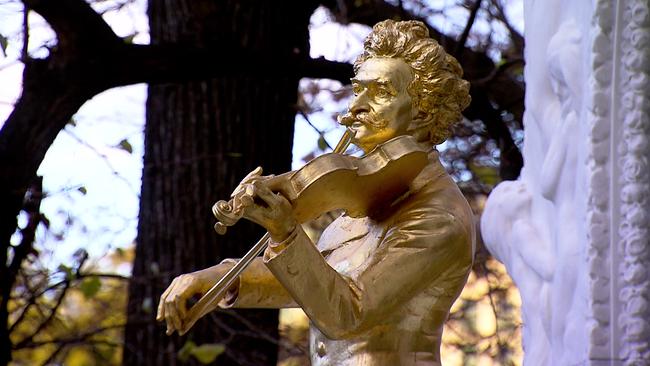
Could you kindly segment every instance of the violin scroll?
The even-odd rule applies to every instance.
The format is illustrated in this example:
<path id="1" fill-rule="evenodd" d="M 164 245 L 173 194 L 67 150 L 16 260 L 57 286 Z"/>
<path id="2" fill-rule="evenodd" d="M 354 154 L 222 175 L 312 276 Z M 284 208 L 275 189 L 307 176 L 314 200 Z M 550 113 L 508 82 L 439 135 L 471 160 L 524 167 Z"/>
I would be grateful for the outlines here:
<path id="1" fill-rule="evenodd" d="M 220 200 L 213 205 L 212 210 L 213 214 L 218 221 L 214 226 L 215 231 L 221 235 L 225 234 L 228 226 L 234 226 L 243 216 L 245 207 L 250 206 L 253 202 L 253 193 L 249 184 L 262 179 L 262 168 L 258 167 L 247 175 L 233 192 L 230 201 Z"/>
<path id="2" fill-rule="evenodd" d="M 212 211 L 214 215 L 218 220 L 214 227 L 216 232 L 221 235 L 225 235 L 227 231 L 227 226 L 232 226 L 237 223 L 242 216 L 241 212 L 237 213 L 230 202 L 224 200 L 220 200 L 212 206 Z"/>

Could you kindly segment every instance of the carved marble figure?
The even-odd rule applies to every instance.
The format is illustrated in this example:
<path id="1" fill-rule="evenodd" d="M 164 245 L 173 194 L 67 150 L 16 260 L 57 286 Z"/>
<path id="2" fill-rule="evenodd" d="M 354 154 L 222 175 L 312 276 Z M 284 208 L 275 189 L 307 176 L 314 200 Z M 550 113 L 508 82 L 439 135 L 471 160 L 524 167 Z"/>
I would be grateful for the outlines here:
<path id="1" fill-rule="evenodd" d="M 452 304 L 463 288 L 472 265 L 475 246 L 475 236 L 472 211 L 459 189 L 441 165 L 434 146 L 447 139 L 451 125 L 461 120 L 461 111 L 469 104 L 468 83 L 461 78 L 462 70 L 458 62 L 429 37 L 427 28 L 418 21 L 396 22 L 389 20 L 376 24 L 364 44 L 364 52 L 355 62 L 355 76 L 352 80 L 354 95 L 347 114 L 339 120 L 353 132 L 352 142 L 368 155 L 399 137 L 409 136 L 426 149 L 424 168 L 405 184 L 406 191 L 359 217 L 345 213 L 330 224 L 315 244 L 308 238 L 296 217 L 294 204 L 267 185 L 272 178 L 261 176 L 261 169 L 250 173 L 235 191 L 235 196 L 243 207 L 242 216 L 268 229 L 270 239 L 262 257 L 256 257 L 229 289 L 225 298 L 210 308 L 251 307 L 272 308 L 301 307 L 311 320 L 310 349 L 313 365 L 439 365 L 442 329 Z M 157 319 L 166 321 L 168 334 L 182 330 L 187 319 L 186 300 L 197 293 L 204 293 L 233 266 L 236 260 L 226 260 L 216 266 L 177 277 L 162 295 Z"/>
<path id="2" fill-rule="evenodd" d="M 525 75 L 527 82 L 525 125 L 524 167 L 518 181 L 500 183 L 489 196 L 482 219 L 481 230 L 487 246 L 497 259 L 503 262 L 520 290 L 522 298 L 524 365 L 563 365 L 580 364 L 586 358 L 586 282 L 582 266 L 587 256 L 583 208 L 586 204 L 584 165 L 579 163 L 585 145 L 580 138 L 584 135 L 583 87 L 586 81 L 584 67 L 584 39 L 580 23 L 575 14 L 586 13 L 577 2 L 559 16 L 531 16 L 527 28 L 526 68 Z M 551 4 L 530 1 L 526 5 L 526 14 L 552 13 Z"/>

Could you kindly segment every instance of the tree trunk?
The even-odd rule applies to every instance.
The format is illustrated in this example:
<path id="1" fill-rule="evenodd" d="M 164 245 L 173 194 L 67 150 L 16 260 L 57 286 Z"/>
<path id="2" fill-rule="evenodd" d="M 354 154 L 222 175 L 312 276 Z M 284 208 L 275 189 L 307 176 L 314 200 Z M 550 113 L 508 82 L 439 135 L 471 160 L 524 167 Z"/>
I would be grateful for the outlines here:
<path id="1" fill-rule="evenodd" d="M 264 232 L 244 222 L 220 238 L 213 230 L 212 204 L 219 199 L 227 198 L 234 187 L 251 170 L 260 164 L 268 174 L 289 171 L 299 75 L 278 76 L 270 69 L 266 75 L 235 76 L 187 83 L 150 86 L 147 104 L 144 165 L 136 255 L 130 288 L 124 358 L 125 365 L 171 365 L 182 364 L 177 357 L 178 350 L 188 339 L 196 343 L 224 343 L 227 351 L 218 358 L 218 365 L 271 365 L 277 362 L 277 311 L 252 310 L 210 314 L 203 319 L 184 337 L 166 337 L 163 324 L 156 324 L 154 318 L 159 296 L 176 275 L 214 265 L 226 257 L 241 257 Z M 296 53 L 308 55 L 308 24 L 315 5 L 310 3 L 285 5 L 281 2 L 152 0 L 149 4 L 152 43 L 183 42 L 206 46 L 221 45 L 249 50 L 269 50 L 269 56 Z"/>

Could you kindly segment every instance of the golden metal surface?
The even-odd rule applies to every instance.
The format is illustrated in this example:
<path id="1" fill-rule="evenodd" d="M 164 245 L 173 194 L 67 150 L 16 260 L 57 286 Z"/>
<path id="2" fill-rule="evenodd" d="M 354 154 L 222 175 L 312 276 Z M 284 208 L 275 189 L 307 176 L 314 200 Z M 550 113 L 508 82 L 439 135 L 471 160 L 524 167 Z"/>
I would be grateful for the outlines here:
<path id="1" fill-rule="evenodd" d="M 256 276 L 255 273 L 265 273 L 259 270 L 259 262 L 252 266 L 254 260 L 267 246 L 267 242 L 270 238 L 270 234 L 266 233 L 240 260 L 226 260 L 225 263 L 234 262 L 234 266 L 210 288 L 188 312 L 181 323 L 182 327 L 177 329 L 180 335 L 184 335 L 199 319 L 214 309 L 214 304 L 219 302 L 226 297 L 226 303 L 240 292 L 227 294 L 229 290 L 244 270 L 248 269 L 248 278 L 262 278 L 261 284 L 266 293 L 260 295 L 258 290 L 258 299 L 255 303 L 255 307 L 262 308 L 277 303 L 274 299 L 284 293 L 282 285 L 273 287 L 264 281 L 264 276 Z M 213 207 L 212 212 L 219 221 L 215 225 L 215 231 L 223 236 L 226 232 L 226 228 L 235 224 L 243 214 L 244 207 L 240 207 L 234 202 L 236 198 L 249 197 L 245 200 L 249 206 L 252 202 L 253 192 L 249 189 L 239 188 L 261 174 L 262 170 L 258 167 L 244 178 L 238 188 L 233 192 L 231 201 L 218 201 Z M 347 149 L 354 135 L 353 131 L 348 128 L 334 149 L 334 154 L 341 154 Z M 250 291 L 243 291 L 244 295 Z M 250 280 L 248 282 L 259 283 Z M 236 288 L 242 286 L 237 284 Z"/>
<path id="2" fill-rule="evenodd" d="M 376 25 L 364 44 L 364 52 L 355 63 L 354 98 L 346 115 L 339 120 L 356 133 L 352 141 L 367 153 L 399 136 L 409 135 L 430 149 L 425 168 L 416 172 L 416 177 L 403 178 L 406 191 L 399 195 L 379 197 L 378 209 L 369 211 L 359 217 L 344 214 L 330 225 L 315 245 L 304 233 L 294 213 L 292 203 L 258 171 L 251 173 L 237 188 L 232 198 L 232 211 L 265 227 L 271 236 L 263 257 L 256 257 L 227 290 L 219 307 L 301 307 L 313 322 L 310 345 L 313 365 L 438 365 L 442 327 L 451 306 L 463 287 L 472 264 L 475 238 L 472 211 L 460 191 L 441 165 L 433 145 L 446 138 L 450 126 L 460 118 L 460 112 L 469 103 L 468 84 L 460 78 L 462 71 L 457 62 L 429 37 L 422 23 L 385 21 Z M 162 295 L 158 311 L 158 319 L 167 321 L 168 333 L 187 329 L 188 317 L 185 301 L 196 293 L 204 293 L 233 266 L 233 260 L 227 260 L 211 268 L 178 277 Z M 212 299 L 204 308 L 209 311 L 217 306 Z M 322 195 L 336 196 L 340 194 L 333 188 Z M 400 179 L 398 174 L 389 179 Z"/>

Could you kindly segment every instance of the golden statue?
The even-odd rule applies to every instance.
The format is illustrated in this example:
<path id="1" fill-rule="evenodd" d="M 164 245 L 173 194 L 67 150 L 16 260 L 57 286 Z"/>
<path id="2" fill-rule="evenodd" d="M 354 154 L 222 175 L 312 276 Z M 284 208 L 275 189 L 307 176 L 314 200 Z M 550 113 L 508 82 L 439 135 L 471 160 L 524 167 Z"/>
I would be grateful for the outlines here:
<path id="1" fill-rule="evenodd" d="M 355 62 L 352 83 L 355 96 L 347 113 L 339 121 L 349 128 L 345 138 L 365 151 L 370 165 L 385 160 L 376 171 L 366 176 L 360 158 L 341 156 L 325 163 L 310 162 L 300 173 L 307 177 L 297 178 L 297 171 L 274 177 L 264 177 L 259 168 L 247 176 L 236 189 L 229 203 L 219 202 L 214 210 L 220 221 L 215 228 L 223 231 L 241 216 L 268 229 L 268 233 L 246 257 L 250 265 L 227 274 L 238 261 L 228 259 L 213 267 L 177 277 L 161 297 L 157 320 L 166 320 L 168 334 L 177 331 L 184 333 L 200 316 L 219 307 L 260 308 L 301 307 L 311 320 L 310 352 L 313 365 L 439 365 L 442 329 L 452 304 L 463 288 L 472 265 L 475 243 L 473 214 L 465 198 L 440 163 L 434 146 L 448 138 L 450 127 L 461 119 L 461 111 L 469 104 L 468 83 L 461 78 L 462 70 L 458 62 L 430 37 L 424 24 L 414 21 L 398 22 L 387 20 L 376 25 L 364 43 L 364 52 Z M 329 225 L 315 245 L 299 224 L 315 215 L 311 211 L 322 212 L 333 207 L 345 208 L 346 212 Z M 206 296 L 188 312 L 185 302 L 195 294 L 215 293 L 219 278 L 232 278 L 223 298 Z M 340 163 L 348 169 L 342 173 L 338 170 L 322 171 Z M 357 172 L 362 183 L 355 183 L 349 172 Z M 330 201 L 340 201 L 343 206 L 327 205 Z M 317 188 L 311 183 L 324 181 L 330 179 Z M 345 150 L 345 140 L 336 150 Z M 263 257 L 255 255 L 265 248 Z M 346 189 L 336 190 L 336 184 Z"/>

